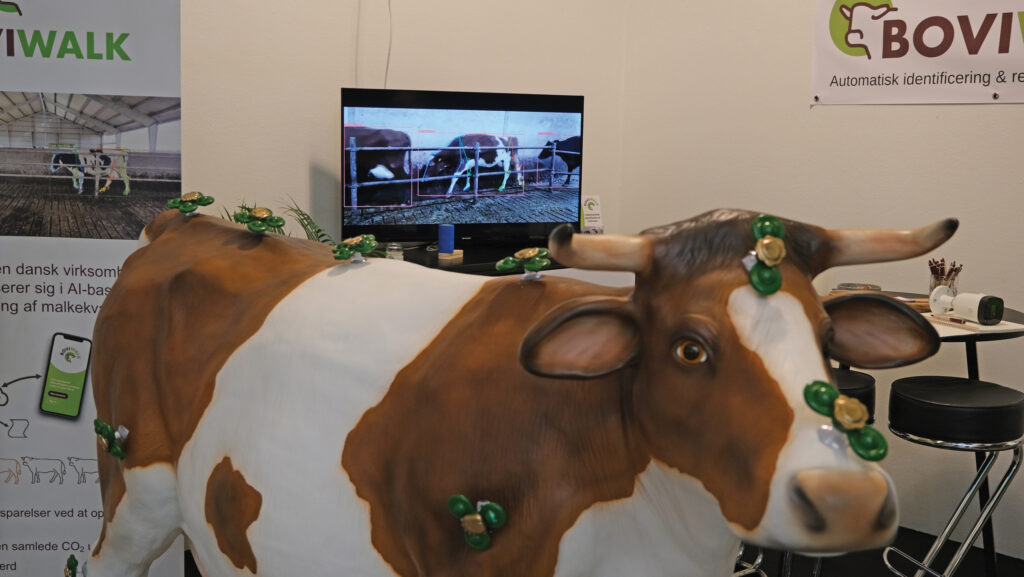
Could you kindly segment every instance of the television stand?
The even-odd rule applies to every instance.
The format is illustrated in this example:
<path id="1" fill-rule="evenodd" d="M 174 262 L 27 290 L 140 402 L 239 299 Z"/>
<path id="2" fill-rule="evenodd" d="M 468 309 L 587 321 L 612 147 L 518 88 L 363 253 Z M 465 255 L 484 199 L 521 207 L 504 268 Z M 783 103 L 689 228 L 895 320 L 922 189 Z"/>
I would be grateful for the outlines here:
<path id="1" fill-rule="evenodd" d="M 424 247 L 404 250 L 404 260 L 425 266 L 455 272 L 493 276 L 500 276 L 514 274 L 523 274 L 521 270 L 505 272 L 496 270 L 495 266 L 498 261 L 505 257 L 512 255 L 522 247 L 483 246 L 485 247 L 468 247 L 463 249 L 463 261 L 458 264 L 451 264 L 439 265 L 437 250 L 429 251 Z M 553 260 L 550 269 L 566 268 Z"/>

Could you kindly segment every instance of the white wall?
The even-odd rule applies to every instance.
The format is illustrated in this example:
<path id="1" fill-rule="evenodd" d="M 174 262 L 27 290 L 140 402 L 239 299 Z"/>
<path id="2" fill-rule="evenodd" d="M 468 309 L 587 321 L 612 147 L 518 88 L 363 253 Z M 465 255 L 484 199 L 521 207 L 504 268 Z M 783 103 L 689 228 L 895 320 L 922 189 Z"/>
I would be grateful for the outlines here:
<path id="1" fill-rule="evenodd" d="M 1009 307 L 1024 308 L 1024 268 L 1017 266 L 1022 161 L 1024 109 L 1020 105 L 809 107 L 812 7 L 811 3 L 695 2 L 584 0 L 522 0 L 512 3 L 459 0 L 391 0 L 372 0 L 271 2 L 267 0 L 210 2 L 182 1 L 183 188 L 211 193 L 219 201 L 208 212 L 246 200 L 278 208 L 293 198 L 336 236 L 340 219 L 340 86 L 384 87 L 385 65 L 390 56 L 386 88 L 402 88 L 584 94 L 585 102 L 586 192 L 601 195 L 607 232 L 633 232 L 723 206 L 761 210 L 830 227 L 908 227 L 956 215 L 962 226 L 952 241 L 933 254 L 965 263 L 960 288 L 1003 296 Z M 968 455 L 921 447 L 890 437 L 891 455 L 885 462 L 900 491 L 904 525 L 935 534 L 968 482 L 974 460 Z M 927 256 L 913 261 L 826 271 L 815 284 L 823 291 L 841 280 L 871 281 L 894 290 L 925 290 Z M 1024 558 L 1024 481 L 1017 481 L 996 513 L 996 533 L 1000 551 Z M 935 358 L 908 369 L 878 372 L 879 423 L 884 430 L 889 381 L 900 376 L 925 373 L 965 374 L 962 345 L 946 345 Z M 1024 340 L 980 344 L 981 377 L 1016 386 L 1023 382 L 1015 357 L 1024 353 Z"/>

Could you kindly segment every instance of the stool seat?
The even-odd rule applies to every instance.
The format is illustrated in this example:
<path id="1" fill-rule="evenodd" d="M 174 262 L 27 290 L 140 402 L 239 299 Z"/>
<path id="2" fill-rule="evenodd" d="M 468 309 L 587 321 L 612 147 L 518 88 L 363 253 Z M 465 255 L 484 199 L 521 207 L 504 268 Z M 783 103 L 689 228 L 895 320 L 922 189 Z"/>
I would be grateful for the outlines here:
<path id="1" fill-rule="evenodd" d="M 834 378 L 836 386 L 840 393 L 849 397 L 855 398 L 866 406 L 869 416 L 868 424 L 874 423 L 875 407 L 875 378 L 868 374 L 843 368 L 839 368 L 833 371 Z"/>
<path id="2" fill-rule="evenodd" d="M 892 383 L 889 413 L 890 429 L 927 439 L 953 443 L 995 444 L 1014 441 L 1024 435 L 1024 393 L 995 383 L 965 378 L 942 376 L 915 376 L 896 380 Z"/>

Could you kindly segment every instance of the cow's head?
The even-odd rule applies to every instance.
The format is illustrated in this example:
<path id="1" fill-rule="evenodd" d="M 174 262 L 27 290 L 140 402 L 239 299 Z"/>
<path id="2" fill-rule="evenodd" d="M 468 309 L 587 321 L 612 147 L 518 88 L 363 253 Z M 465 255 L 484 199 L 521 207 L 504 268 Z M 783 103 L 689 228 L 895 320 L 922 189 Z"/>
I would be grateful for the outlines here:
<path id="1" fill-rule="evenodd" d="M 560 142 L 558 139 L 553 141 L 547 141 L 538 156 L 538 159 L 543 160 L 552 157 L 552 147 Z"/>
<path id="2" fill-rule="evenodd" d="M 434 154 L 423 170 L 423 177 L 451 176 L 457 171 L 460 165 L 460 161 L 463 153 L 459 150 L 449 149 L 443 149 Z M 447 146 L 450 147 L 456 147 L 461 146 L 458 138 Z"/>
<path id="3" fill-rule="evenodd" d="M 911 231 L 835 231 L 784 220 L 786 256 L 778 266 L 782 288 L 766 295 L 753 288 L 744 259 L 756 244 L 753 213 L 722 210 L 632 236 L 573 235 L 570 228 L 553 232 L 549 248 L 560 263 L 579 268 L 635 271 L 637 284 L 631 298 L 590 298 L 567 302 L 540 320 L 523 341 L 520 358 L 532 373 L 553 377 L 594 378 L 624 369 L 632 382 L 626 407 L 651 458 L 699 481 L 718 504 L 724 517 L 739 538 L 783 549 L 824 552 L 870 548 L 885 543 L 895 534 L 898 514 L 890 480 L 878 466 L 853 453 L 846 435 L 805 401 L 805 387 L 816 381 L 832 382 L 831 357 L 861 368 L 886 368 L 912 363 L 934 354 L 939 344 L 934 329 L 907 306 L 881 296 L 849 296 L 822 303 L 810 279 L 831 266 L 895 260 L 921 255 L 950 238 L 958 224 L 952 219 Z"/>
<path id="4" fill-rule="evenodd" d="M 898 9 L 890 5 L 882 5 L 876 6 L 863 2 L 859 2 L 848 6 L 844 5 L 839 7 L 841 15 L 850 22 L 845 38 L 847 45 L 852 48 L 863 48 L 868 58 L 872 58 L 872 47 L 882 46 L 883 40 L 883 30 L 880 22 L 887 14 Z"/>

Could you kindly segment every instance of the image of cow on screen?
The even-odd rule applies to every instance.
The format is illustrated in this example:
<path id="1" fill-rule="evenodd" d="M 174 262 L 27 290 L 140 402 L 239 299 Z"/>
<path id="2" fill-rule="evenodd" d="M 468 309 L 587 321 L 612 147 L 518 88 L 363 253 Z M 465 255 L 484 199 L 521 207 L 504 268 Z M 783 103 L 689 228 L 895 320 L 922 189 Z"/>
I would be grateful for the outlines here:
<path id="1" fill-rule="evenodd" d="M 346 224 L 398 223 L 405 224 L 465 224 L 485 222 L 553 222 L 578 220 L 581 173 L 581 115 L 568 113 L 489 110 L 407 109 L 355 107 L 344 109 L 343 154 L 343 202 Z"/>

